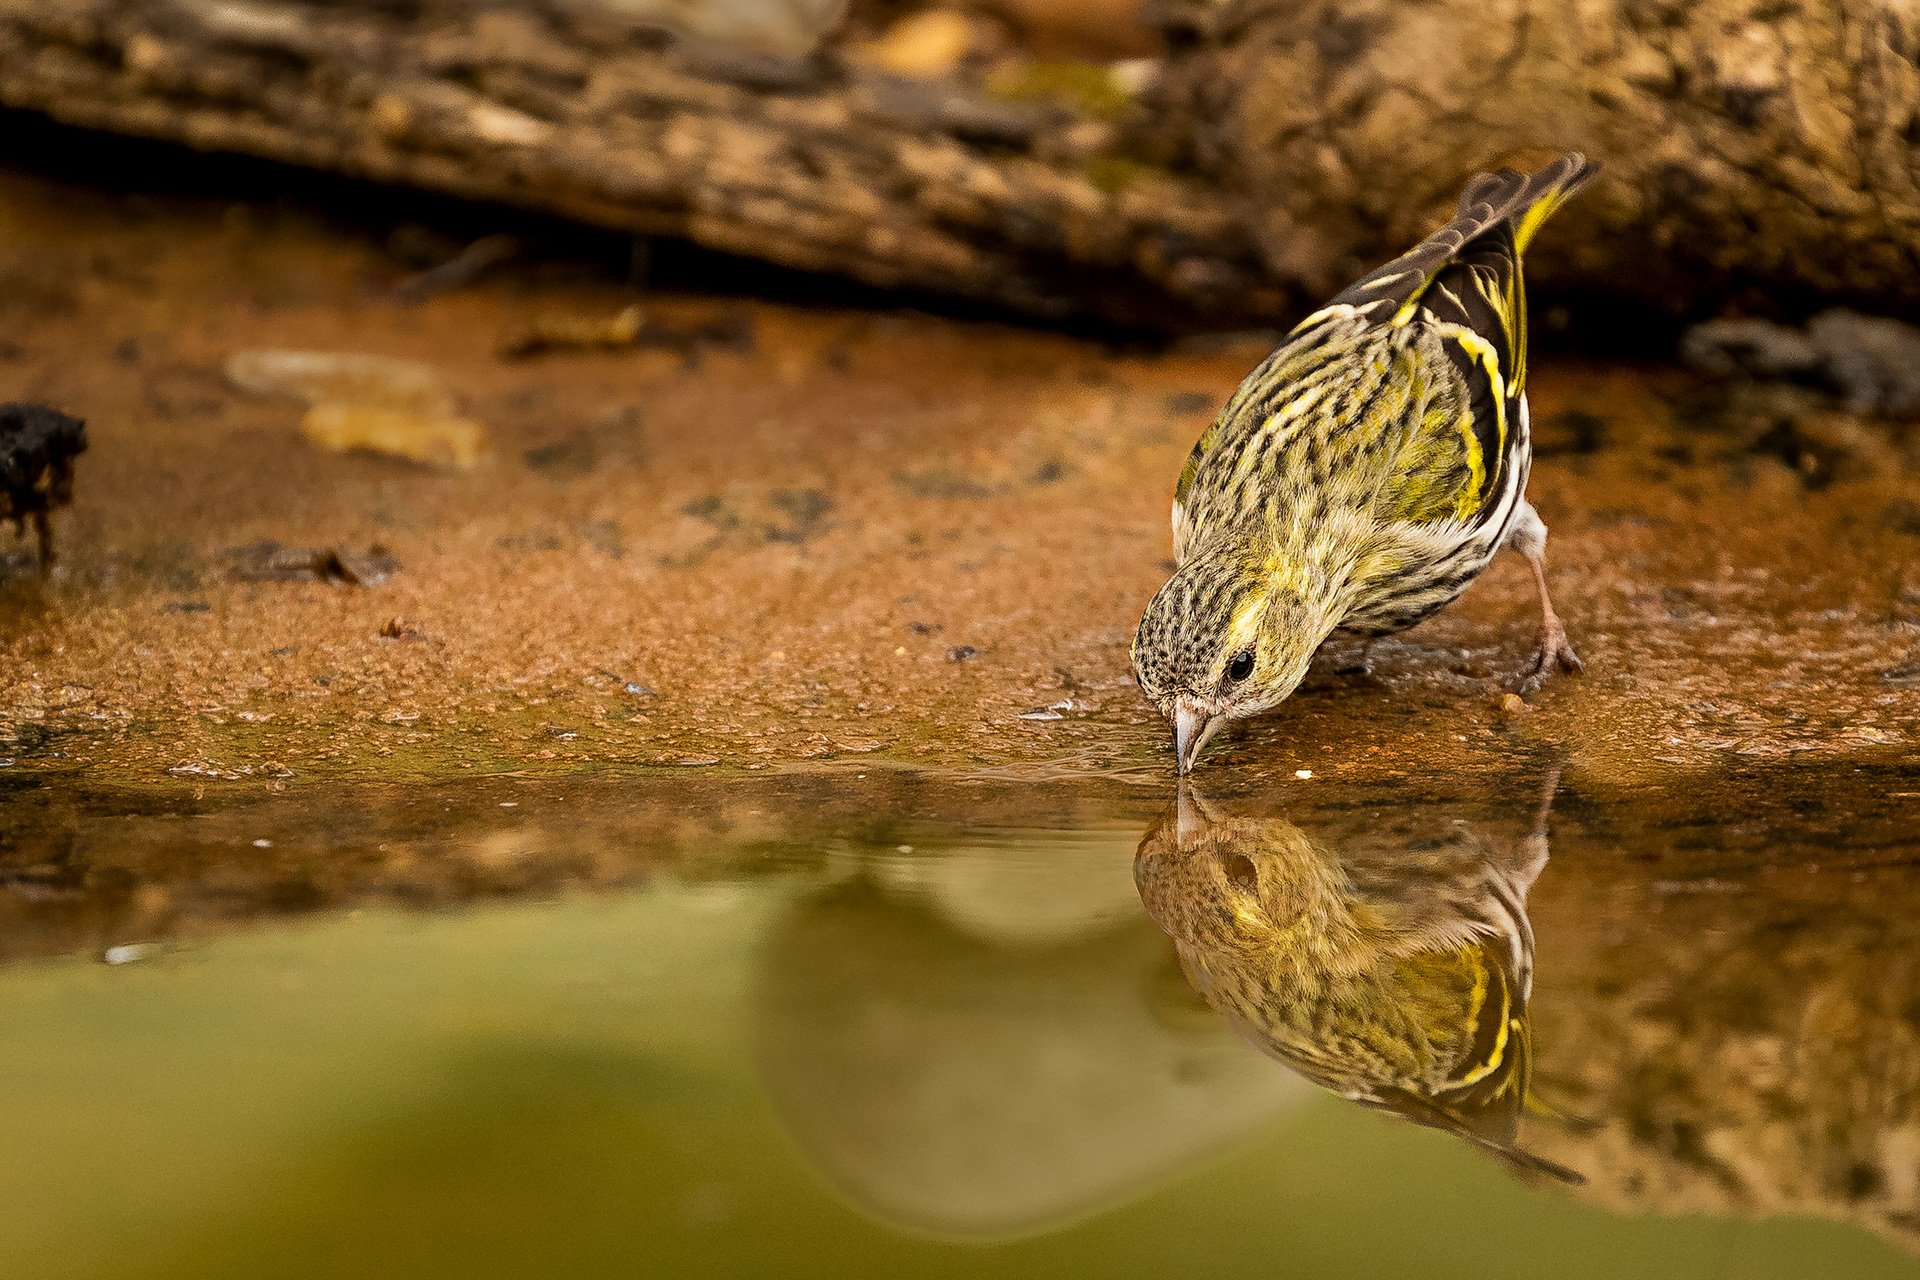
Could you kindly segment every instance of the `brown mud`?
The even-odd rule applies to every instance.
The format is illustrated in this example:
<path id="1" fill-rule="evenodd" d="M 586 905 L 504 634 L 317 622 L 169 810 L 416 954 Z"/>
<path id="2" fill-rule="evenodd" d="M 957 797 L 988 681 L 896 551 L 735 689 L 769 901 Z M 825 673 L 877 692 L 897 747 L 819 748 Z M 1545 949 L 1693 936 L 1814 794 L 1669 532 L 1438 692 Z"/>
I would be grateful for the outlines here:
<path id="1" fill-rule="evenodd" d="M 0 397 L 45 401 L 89 420 L 73 507 L 55 514 L 57 566 L 39 580 L 29 539 L 7 549 L 0 592 L 0 755 L 11 773 L 83 774 L 95 784 L 171 788 L 669 769 L 922 768 L 1014 778 L 1170 778 L 1167 730 L 1131 683 L 1126 650 L 1139 610 L 1166 574 L 1169 486 L 1192 439 L 1266 346 L 1258 338 L 1148 350 L 975 319 L 630 287 L 620 279 L 523 263 L 414 303 L 393 294 L 411 271 L 376 235 L 296 203 L 114 195 L 16 164 L 0 171 Z M 1539 359 L 1532 394 L 1539 447 L 1530 493 L 1550 527 L 1549 580 L 1587 673 L 1554 681 L 1516 710 L 1501 682 L 1529 653 L 1537 616 L 1526 566 L 1508 557 L 1434 622 L 1376 645 L 1362 675 L 1356 645 L 1338 642 L 1285 708 L 1224 736 L 1202 773 L 1316 781 L 1473 774 L 1549 748 L 1612 782 L 1678 780 L 1745 758 L 1911 751 L 1920 729 L 1920 684 L 1897 679 L 1920 638 L 1920 478 L 1912 429 L 1827 415 L 1757 426 L 1676 368 Z M 222 369 L 236 351 L 276 347 L 385 353 L 431 364 L 492 440 L 491 460 L 465 473 L 370 453 L 326 453 L 299 434 L 301 404 L 236 391 Z M 637 301 L 659 333 L 710 335 L 669 345 L 504 358 L 498 343 L 544 317 L 613 318 Z M 240 570 L 265 542 L 361 555 L 377 545 L 401 567 L 383 582 L 266 581 Z M 1058 719 L 1019 718 L 1059 702 Z"/>

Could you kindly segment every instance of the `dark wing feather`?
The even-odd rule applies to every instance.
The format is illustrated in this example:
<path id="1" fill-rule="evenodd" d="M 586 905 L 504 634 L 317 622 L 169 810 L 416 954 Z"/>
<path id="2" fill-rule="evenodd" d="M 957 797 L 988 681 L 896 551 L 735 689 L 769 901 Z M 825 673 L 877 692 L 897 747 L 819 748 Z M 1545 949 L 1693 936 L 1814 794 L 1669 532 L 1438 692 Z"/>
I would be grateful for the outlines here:
<path id="1" fill-rule="evenodd" d="M 1517 272 L 1518 257 L 1541 221 L 1599 171 L 1578 153 L 1569 153 L 1531 175 L 1509 168 L 1471 178 L 1457 200 L 1455 218 L 1406 253 L 1369 273 L 1331 301 L 1333 306 L 1351 305 L 1376 322 L 1389 320 L 1410 302 L 1419 299 L 1448 265 L 1469 258 L 1469 250 L 1484 238 L 1506 231 L 1508 240 L 1504 257 L 1510 271 Z"/>
<path id="2" fill-rule="evenodd" d="M 1597 173 L 1597 166 L 1571 152 L 1531 175 L 1510 168 L 1475 176 L 1460 193 L 1454 219 L 1403 256 L 1375 270 L 1334 299 L 1332 306 L 1353 306 L 1373 324 L 1397 324 L 1421 320 L 1442 327 L 1445 349 L 1466 385 L 1479 458 L 1480 487 L 1474 498 L 1483 519 L 1497 507 L 1490 499 L 1503 492 L 1520 457 L 1514 425 L 1525 386 L 1527 338 L 1522 254 L 1541 222 Z"/>

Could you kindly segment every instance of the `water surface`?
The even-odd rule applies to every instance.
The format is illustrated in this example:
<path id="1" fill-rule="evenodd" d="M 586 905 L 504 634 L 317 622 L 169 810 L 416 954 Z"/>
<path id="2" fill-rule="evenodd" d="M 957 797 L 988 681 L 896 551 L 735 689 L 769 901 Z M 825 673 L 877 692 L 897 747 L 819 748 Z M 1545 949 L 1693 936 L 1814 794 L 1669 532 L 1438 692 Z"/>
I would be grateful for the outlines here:
<path id="1" fill-rule="evenodd" d="M 1456 795 L 1389 787 L 1221 787 L 1177 805 L 1163 788 L 962 782 L 909 774 L 818 774 L 728 782 L 479 779 L 441 787 L 149 797 L 27 782 L 5 795 L 0 1131 L 0 1269 L 16 1277 L 801 1275 L 1909 1275 L 1920 1236 L 1914 1105 L 1920 1094 L 1920 973 L 1915 922 L 1920 785 L 1904 760 L 1748 770 L 1613 795 L 1566 761 L 1515 762 L 1509 778 Z M 1258 947 L 1238 953 L 1237 1006 L 1193 985 L 1192 920 L 1296 922 L 1302 867 L 1339 886 L 1345 913 L 1462 911 L 1492 865 L 1525 918 L 1528 1109 L 1493 1102 L 1492 1142 L 1395 1106 L 1358 1106 L 1303 1078 L 1299 1028 L 1317 1025 Z M 1351 1093 L 1374 1078 L 1323 1044 L 1307 1074 Z M 1510 932 L 1481 931 L 1491 972 L 1521 959 Z M 1291 1061 L 1271 1032 L 1295 1028 Z"/>

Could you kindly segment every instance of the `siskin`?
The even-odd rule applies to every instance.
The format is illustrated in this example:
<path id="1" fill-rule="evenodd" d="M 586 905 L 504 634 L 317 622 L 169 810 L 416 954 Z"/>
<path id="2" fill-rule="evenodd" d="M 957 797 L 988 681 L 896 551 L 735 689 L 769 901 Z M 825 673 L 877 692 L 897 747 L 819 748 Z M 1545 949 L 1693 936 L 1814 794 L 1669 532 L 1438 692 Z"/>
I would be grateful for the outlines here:
<path id="1" fill-rule="evenodd" d="M 1177 570 L 1145 610 L 1131 653 L 1138 684 L 1174 725 L 1177 772 L 1189 773 L 1208 740 L 1227 722 L 1271 709 L 1295 691 L 1322 642 L 1335 630 L 1374 637 L 1406 630 L 1458 597 L 1504 544 L 1528 558 L 1539 590 L 1543 618 L 1537 650 L 1516 681 L 1524 693 L 1553 671 L 1582 669 L 1547 595 L 1542 557 L 1547 530 L 1524 496 L 1531 458 L 1525 383 L 1527 336 L 1521 254 L 1544 220 L 1598 171 L 1575 152 L 1528 176 L 1512 169 L 1476 176 L 1459 196 L 1455 219 L 1405 255 L 1376 270 L 1296 326 L 1286 342 L 1250 374 L 1192 451 L 1177 483 L 1172 518 Z"/>
<path id="2" fill-rule="evenodd" d="M 1555 774 L 1531 836 L 1517 846 L 1499 846 L 1456 824 L 1445 841 L 1402 848 L 1396 840 L 1331 849 L 1282 819 L 1227 818 L 1212 813 L 1184 786 L 1175 807 L 1144 839 L 1135 858 L 1135 880 L 1145 907 L 1172 939 L 1190 984 L 1245 1040 L 1319 1085 L 1358 1103 L 1456 1134 L 1519 1170 L 1577 1184 L 1582 1176 L 1516 1146 L 1522 1111 L 1546 1112 L 1530 1095 L 1532 1050 L 1527 1011 L 1535 947 L 1524 899 L 1548 857 L 1545 825 Z"/>

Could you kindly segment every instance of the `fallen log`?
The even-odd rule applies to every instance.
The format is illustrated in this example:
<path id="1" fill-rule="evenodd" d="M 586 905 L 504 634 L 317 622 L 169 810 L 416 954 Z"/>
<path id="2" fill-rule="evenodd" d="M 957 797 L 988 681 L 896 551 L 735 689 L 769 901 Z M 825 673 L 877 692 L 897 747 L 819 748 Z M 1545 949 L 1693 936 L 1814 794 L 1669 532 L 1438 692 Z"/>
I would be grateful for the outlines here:
<path id="1" fill-rule="evenodd" d="M 1006 94 L 975 73 L 919 80 L 880 72 L 832 38 L 804 57 L 775 56 L 691 40 L 603 10 L 231 0 L 0 0 L 0 104 L 81 125 L 533 209 L 881 286 L 963 299 L 1051 321 L 1085 318 L 1156 330 L 1274 325 L 1291 318 L 1433 228 L 1471 171 L 1579 148 L 1605 164 L 1602 181 L 1558 217 L 1529 259 L 1536 287 L 1626 297 L 1677 315 L 1810 312 L 1837 300 L 1868 311 L 1920 313 L 1920 29 L 1888 0 L 1823 0 L 1752 7 L 1743 0 L 1601 0 L 1576 10 L 1542 0 L 1400 4 L 1390 0 L 1155 0 L 1149 13 L 1170 50 L 1135 91 L 1092 103 L 1068 94 Z"/>
<path id="2" fill-rule="evenodd" d="M 1064 102 L 1011 101 L 950 80 L 929 83 L 885 75 L 826 52 L 796 59 L 701 44 L 601 12 L 294 4 L 271 0 L 0 0 L 0 105 L 40 112 L 66 123 L 272 159 L 360 178 L 533 208 L 640 235 L 680 237 L 718 250 L 885 287 L 925 291 L 1057 321 L 1079 316 L 1160 329 L 1204 323 L 1270 323 L 1297 303 L 1266 269 L 1240 223 L 1204 184 L 1126 157 L 1122 130 Z"/>
<path id="3" fill-rule="evenodd" d="M 1193 170 L 1246 215 L 1269 271 L 1314 291 L 1337 287 L 1431 228 L 1457 192 L 1462 174 L 1507 161 L 1534 162 L 1576 148 L 1604 163 L 1603 178 L 1560 214 L 1529 256 L 1529 269 L 1556 287 L 1630 294 L 1675 312 L 1818 310 L 1821 298 L 1882 312 L 1920 309 L 1920 20 L 1892 0 L 1595 0 L 1575 6 L 1552 0 L 1306 0 L 1152 0 L 1152 17 L 1180 53 L 1169 61 L 1160 99 L 1161 128 L 1187 151 Z"/>

